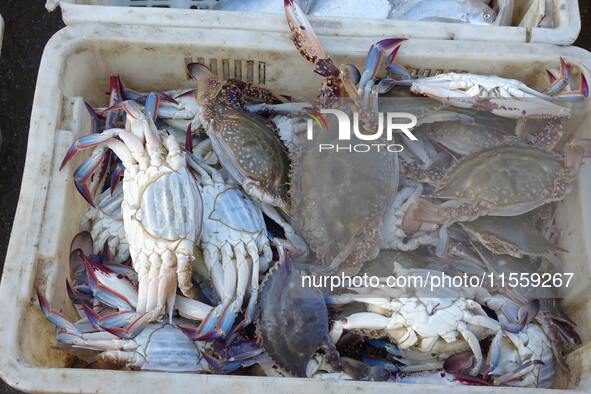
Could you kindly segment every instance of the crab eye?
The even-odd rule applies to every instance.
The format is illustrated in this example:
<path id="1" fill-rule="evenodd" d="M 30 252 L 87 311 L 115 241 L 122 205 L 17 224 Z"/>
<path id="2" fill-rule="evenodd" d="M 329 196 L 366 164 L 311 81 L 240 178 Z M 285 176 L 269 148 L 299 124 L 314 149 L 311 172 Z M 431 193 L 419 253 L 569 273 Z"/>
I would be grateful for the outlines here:
<path id="1" fill-rule="evenodd" d="M 487 21 L 491 19 L 492 19 L 492 14 L 487 12 L 483 14 L 483 18 L 486 22 Z"/>

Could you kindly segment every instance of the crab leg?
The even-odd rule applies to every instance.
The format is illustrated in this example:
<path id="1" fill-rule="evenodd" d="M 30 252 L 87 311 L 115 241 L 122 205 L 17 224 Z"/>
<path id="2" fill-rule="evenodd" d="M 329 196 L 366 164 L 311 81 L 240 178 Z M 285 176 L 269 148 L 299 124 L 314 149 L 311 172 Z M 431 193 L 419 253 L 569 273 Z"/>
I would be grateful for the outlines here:
<path id="1" fill-rule="evenodd" d="M 98 329 L 101 329 L 123 339 L 132 339 L 136 337 L 154 317 L 154 313 L 136 314 L 125 327 L 109 326 L 101 324 L 106 321 L 112 323 L 121 320 L 119 316 L 108 315 L 104 317 L 100 317 L 93 309 L 85 305 L 83 307 L 89 322 Z"/>
<path id="2" fill-rule="evenodd" d="M 479 372 L 482 366 L 483 362 L 483 357 L 479 342 L 476 336 L 462 325 L 457 328 L 463 338 L 468 344 L 473 353 L 476 360 L 476 364 L 472 370 L 472 374 L 475 375 Z"/>
<path id="3" fill-rule="evenodd" d="M 109 108 L 105 111 L 110 111 L 122 109 L 127 113 L 131 131 L 142 143 L 145 139 L 145 150 L 147 150 L 150 164 L 158 166 L 162 163 L 163 159 L 161 151 L 161 142 L 155 125 L 152 116 L 156 114 L 160 98 L 152 92 L 146 97 L 146 114 L 142 111 L 140 105 L 133 101 L 125 101 Z M 142 150 L 143 152 L 143 144 L 141 144 Z"/>
<path id="4" fill-rule="evenodd" d="M 225 243 L 222 247 L 221 254 L 222 259 L 223 283 L 221 298 L 221 302 L 206 318 L 199 327 L 201 340 L 208 340 L 220 338 L 224 336 L 219 323 L 223 321 L 231 306 L 236 293 L 236 290 L 238 277 L 233 260 L 235 259 L 234 252 L 229 244 Z M 233 315 L 230 311 L 230 316 Z M 225 323 L 228 324 L 227 320 Z"/>
<path id="5" fill-rule="evenodd" d="M 48 301 L 38 288 L 37 293 L 39 304 L 43 313 L 49 321 L 57 327 L 71 333 L 79 333 L 79 332 L 75 325 L 68 320 L 62 313 L 52 308 Z"/>
<path id="6" fill-rule="evenodd" d="M 339 71 L 330 58 L 325 52 L 308 19 L 295 0 L 284 0 L 284 6 L 286 19 L 291 32 L 291 39 L 300 53 L 305 59 L 314 64 L 314 72 L 324 77 L 335 77 L 339 75 Z"/>
<path id="7" fill-rule="evenodd" d="M 342 320 L 335 321 L 329 333 L 329 337 L 332 343 L 336 344 L 345 330 L 363 329 L 368 330 L 383 330 L 389 328 L 390 318 L 383 316 L 383 315 L 371 312 L 361 312 L 359 313 L 355 313 Z"/>
<path id="8" fill-rule="evenodd" d="M 237 276 L 236 290 L 234 299 L 228 307 L 224 309 L 222 315 L 215 326 L 215 330 L 221 337 L 225 337 L 231 330 L 238 314 L 241 308 L 246 290 L 250 281 L 250 266 L 245 257 L 246 252 L 243 245 L 239 244 L 234 249 L 234 255 L 236 264 Z"/>
<path id="9" fill-rule="evenodd" d="M 246 247 L 252 263 L 252 267 L 249 294 L 249 301 L 244 315 L 244 319 L 238 324 L 234 330 L 234 332 L 238 332 L 252 322 L 255 314 L 256 302 L 258 298 L 260 261 L 258 253 L 257 247 L 251 243 L 247 243 Z M 269 248 L 270 254 L 272 259 L 272 253 Z"/>
<path id="10" fill-rule="evenodd" d="M 137 290 L 128 279 L 117 274 L 106 267 L 96 263 L 83 255 L 81 257 L 85 267 L 89 284 L 96 298 L 107 305 L 120 310 L 130 310 L 136 308 L 138 304 Z"/>
<path id="11" fill-rule="evenodd" d="M 560 61 L 560 74 L 558 78 L 554 75 L 551 71 L 547 70 L 547 74 L 551 84 L 543 93 L 549 96 L 553 96 L 560 93 L 567 87 L 570 76 L 570 72 L 568 66 L 563 58 L 561 56 Z"/>
<path id="12" fill-rule="evenodd" d="M 387 38 L 389 39 L 384 39 L 372 45 L 365 60 L 364 69 L 359 80 L 357 94 L 361 95 L 363 91 L 367 89 L 368 82 L 373 86 L 373 81 L 379 69 L 379 67 L 384 57 L 387 50 L 393 49 L 393 55 L 391 54 L 388 58 L 389 61 L 395 57 L 398 49 L 406 39 L 404 38 Z"/>
<path id="13" fill-rule="evenodd" d="M 77 152 L 96 147 L 98 145 L 103 144 L 110 149 L 120 158 L 127 169 L 133 173 L 137 171 L 137 162 L 141 166 L 145 162 L 144 156 L 141 152 L 141 142 L 130 133 L 122 129 L 112 129 L 101 133 L 88 135 L 81 137 L 75 142 L 71 146 L 65 156 L 60 167 L 60 170 L 74 157 Z M 94 207 L 92 195 L 87 183 L 90 178 L 98 169 L 103 162 L 105 155 L 105 147 L 99 147 L 93 151 L 91 156 L 83 162 L 81 166 L 77 168 L 74 174 L 75 186 L 83 197 Z M 126 143 L 124 143 L 113 138 L 119 137 Z"/>
<path id="14" fill-rule="evenodd" d="M 69 321 L 64 315 L 52 308 L 48 301 L 38 289 L 37 294 L 40 306 L 42 311 L 48 320 L 57 327 L 60 331 L 57 336 L 58 342 L 74 346 L 81 347 L 93 350 L 103 350 L 113 348 L 119 348 L 125 345 L 128 341 L 117 340 L 116 336 L 108 332 L 96 332 L 84 334 L 79 331 L 74 324 Z"/>
<path id="15" fill-rule="evenodd" d="M 589 88 L 587 80 L 584 74 L 582 72 L 580 75 L 578 89 L 566 91 L 562 91 L 553 97 L 555 99 L 559 101 L 578 102 L 582 101 L 588 97 L 589 93 Z"/>
<path id="16" fill-rule="evenodd" d="M 182 317 L 193 320 L 201 320 L 205 319 L 207 315 L 211 312 L 213 308 L 209 305 L 208 305 L 196 300 L 179 295 L 176 296 L 175 306 Z"/>
<path id="17" fill-rule="evenodd" d="M 222 266 L 219 262 L 219 252 L 217 248 L 213 245 L 205 244 L 207 245 L 202 245 L 203 251 L 204 262 L 208 270 L 209 275 L 216 291 L 217 296 L 221 299 L 223 291 L 224 285 L 224 275 Z"/>

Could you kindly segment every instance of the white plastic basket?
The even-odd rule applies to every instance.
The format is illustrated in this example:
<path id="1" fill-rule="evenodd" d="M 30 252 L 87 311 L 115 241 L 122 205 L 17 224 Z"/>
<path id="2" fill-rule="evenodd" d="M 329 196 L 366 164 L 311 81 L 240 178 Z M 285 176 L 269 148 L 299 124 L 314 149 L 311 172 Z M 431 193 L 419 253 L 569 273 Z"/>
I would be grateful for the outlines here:
<path id="1" fill-rule="evenodd" d="M 503 42 L 525 42 L 570 45 L 577 39 L 581 26 L 580 14 L 578 0 L 554 0 L 555 28 L 529 28 L 513 26 L 481 26 L 455 23 L 399 21 L 395 20 L 359 19 L 331 17 L 310 17 L 316 32 L 321 35 L 358 36 L 401 36 L 419 38 Z M 58 2 L 61 6 L 64 22 L 69 25 L 92 22 L 98 22 L 120 24 L 133 24 L 187 27 L 251 29 L 270 31 L 287 31 L 283 15 L 248 13 L 231 13 L 220 11 L 188 11 L 180 8 L 208 8 L 216 0 L 48 0 L 48 8 L 55 8 Z M 515 13 L 523 12 L 523 6 L 530 0 L 516 0 Z M 170 9 L 151 9 L 139 7 L 144 6 L 170 6 Z M 130 6 L 125 12 L 113 5 Z"/>
<path id="2" fill-rule="evenodd" d="M 65 290 L 69 242 L 78 230 L 79 218 L 87 206 L 74 187 L 71 173 L 81 159 L 59 172 L 60 163 L 67 149 L 76 137 L 88 132 L 89 120 L 84 108 L 82 96 L 93 105 L 105 105 L 108 75 L 119 74 L 131 88 L 153 90 L 191 85 L 186 73 L 186 63 L 198 60 L 215 65 L 225 77 L 245 76 L 274 90 L 296 96 L 310 96 L 318 91 L 322 80 L 292 46 L 287 33 L 269 32 L 244 31 L 237 35 L 235 31 L 220 29 L 213 34 L 207 29 L 167 28 L 89 24 L 66 27 L 49 41 L 41 62 L 31 118 L 26 162 L 20 196 L 0 286 L 0 375 L 10 385 L 28 392 L 80 393 L 139 393 L 184 392 L 188 389 L 206 393 L 258 394 L 265 392 L 341 394 L 386 392 L 415 393 L 448 393 L 446 386 L 404 385 L 386 383 L 332 382 L 302 379 L 113 371 L 65 368 L 69 359 L 66 353 L 55 349 L 55 330 L 39 310 L 34 289 L 40 286 L 53 305 L 69 314 L 73 312 Z M 490 44 L 486 54 L 482 50 L 483 43 L 433 40 L 410 40 L 401 48 L 400 61 L 427 74 L 453 69 L 518 78 L 540 89 L 546 84 L 544 70 L 555 66 L 560 56 L 591 79 L 591 54 L 581 49 L 529 44 Z M 591 194 L 591 165 L 586 164 L 570 195 L 559 205 L 557 217 L 562 236 L 560 246 L 571 252 L 564 259 L 567 272 L 575 272 L 583 285 L 569 290 L 565 300 L 566 311 L 579 325 L 584 345 L 569 356 L 570 374 L 557 377 L 557 387 L 591 390 L 591 303 L 578 301 L 591 297 L 591 206 L 588 202 Z M 321 37 L 326 49 L 339 62 L 362 63 L 368 47 L 378 38 Z M 584 115 L 571 122 L 579 137 L 591 137 L 591 100 L 584 103 Z M 462 393 L 486 392 L 510 393 L 512 389 L 472 387 L 453 388 Z"/>

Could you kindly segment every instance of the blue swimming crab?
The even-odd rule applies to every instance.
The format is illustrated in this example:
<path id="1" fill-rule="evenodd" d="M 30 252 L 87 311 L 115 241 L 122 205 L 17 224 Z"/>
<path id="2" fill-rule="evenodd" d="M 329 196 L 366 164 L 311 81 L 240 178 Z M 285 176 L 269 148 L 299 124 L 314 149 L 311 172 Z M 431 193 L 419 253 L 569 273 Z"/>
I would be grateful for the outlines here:
<path id="1" fill-rule="evenodd" d="M 74 237 L 71 244 L 70 267 L 70 279 L 67 283 L 67 294 L 74 303 L 80 319 L 74 322 L 53 307 L 40 289 L 37 290 L 37 297 L 42 311 L 49 321 L 56 326 L 56 340 L 74 353 L 76 349 L 86 349 L 98 352 L 96 357 L 100 363 L 119 368 L 126 367 L 136 369 L 182 372 L 208 371 L 209 367 L 202 355 L 203 345 L 192 341 L 182 327 L 192 325 L 190 320 L 173 318 L 169 322 L 151 323 L 159 312 L 155 310 L 144 313 L 137 313 L 138 298 L 137 283 L 133 277 L 127 276 L 128 267 L 118 264 L 113 264 L 94 254 L 92 238 L 88 232 L 81 232 Z M 177 296 L 174 307 L 184 318 L 200 320 L 204 318 L 213 308 L 196 300 Z"/>
<path id="2" fill-rule="evenodd" d="M 329 131 L 317 131 L 312 140 L 305 140 L 295 146 L 292 153 L 292 215 L 296 228 L 324 268 L 331 270 L 341 269 L 355 273 L 361 263 L 376 257 L 381 244 L 381 223 L 386 210 L 390 205 L 398 185 L 398 159 L 396 154 L 383 149 L 378 152 L 319 151 L 320 144 L 339 144 L 335 119 L 331 116 L 326 119 Z M 351 110 L 359 114 L 361 126 L 364 133 L 377 125 L 377 97 L 379 90 L 376 77 L 380 64 L 390 51 L 395 52 L 404 39 L 384 39 L 371 46 L 362 72 L 350 64 L 337 67 L 325 51 L 303 12 L 293 0 L 285 0 L 285 15 L 292 34 L 291 39 L 304 58 L 314 64 L 314 71 L 325 78 L 317 105 L 333 107 L 338 104 L 345 111 Z M 363 142 L 362 138 L 354 137 L 348 142 L 352 144 Z M 389 143 L 384 138 L 376 143 Z"/>
<path id="3" fill-rule="evenodd" d="M 109 111 L 122 110 L 126 112 L 126 129 L 114 128 L 84 136 L 73 143 L 62 162 L 61 169 L 80 151 L 94 148 L 93 152 L 74 173 L 75 185 L 90 205 L 95 206 L 87 182 L 100 166 L 109 149 L 120 159 L 124 166 L 122 215 L 125 231 L 134 268 L 139 275 L 139 297 L 137 309 L 139 313 L 156 310 L 155 319 L 167 311 L 171 314 L 175 299 L 177 285 L 185 295 L 192 296 L 194 292 L 191 277 L 194 246 L 201 234 L 202 210 L 201 196 L 187 163 L 187 155 L 173 136 L 161 136 L 154 123 L 153 114 L 157 112 L 160 99 L 157 94 L 149 94 L 145 99 L 145 108 L 134 101 L 123 101 L 110 108 Z"/>
<path id="4" fill-rule="evenodd" d="M 471 221 L 485 215 L 500 216 L 514 216 L 529 212 L 547 203 L 562 200 L 571 188 L 571 183 L 575 180 L 583 158 L 589 155 L 590 141 L 578 140 L 567 144 L 564 157 L 555 153 L 531 146 L 523 145 L 504 145 L 492 147 L 461 159 L 447 171 L 445 176 L 436 189 L 429 197 L 448 200 L 439 206 L 421 200 L 408 212 L 415 221 L 445 224 L 449 224 L 461 221 Z"/>
<path id="5" fill-rule="evenodd" d="M 266 353 L 279 371 L 296 376 L 305 377 L 307 366 L 316 352 L 323 348 L 330 363 L 334 365 L 336 369 L 340 369 L 338 353 L 330 341 L 328 335 L 328 314 L 322 291 L 317 288 L 305 286 L 302 279 L 303 272 L 294 265 L 300 264 L 304 267 L 311 262 L 304 260 L 297 260 L 279 244 L 278 246 L 279 260 L 269 272 L 261 286 L 258 304 L 259 310 L 256 323 L 258 336 L 261 344 Z"/>
<path id="6" fill-rule="evenodd" d="M 392 59 L 387 68 L 390 74 L 381 84 L 391 86 L 400 85 L 409 86 L 411 92 L 433 98 L 445 104 L 461 108 L 469 108 L 492 113 L 499 116 L 517 119 L 517 125 L 515 132 L 519 137 L 545 149 L 551 149 L 559 143 L 565 130 L 564 121 L 571 116 L 571 108 L 559 104 L 567 102 L 580 102 L 588 97 L 589 89 L 587 79 L 582 71 L 579 76 L 578 88 L 570 89 L 570 70 L 565 60 L 560 58 L 560 74 L 557 76 L 547 70 L 550 84 L 547 89 L 541 92 L 518 80 L 499 77 L 465 73 L 445 73 L 430 77 L 422 77 L 413 79 L 406 69 Z"/>
<path id="7" fill-rule="evenodd" d="M 578 90 L 570 90 L 569 83 L 570 71 L 565 61 L 561 57 L 560 62 L 560 76 L 552 77 L 550 86 L 543 92 L 538 91 L 517 80 L 504 78 L 497 76 L 487 76 L 475 74 L 446 73 L 430 77 L 424 77 L 413 79 L 407 71 L 393 59 L 388 68 L 395 85 L 407 85 L 413 93 L 428 96 L 453 106 L 483 110 L 503 117 L 520 118 L 534 116 L 545 116 L 566 117 L 570 115 L 570 109 L 557 104 L 557 102 L 576 102 L 584 100 L 588 95 L 588 84 L 584 74 L 580 73 Z"/>
<path id="8" fill-rule="evenodd" d="M 272 124 L 260 117 L 242 110 L 239 103 L 246 97 L 250 97 L 249 90 L 233 88 L 227 89 L 228 85 L 216 79 L 206 66 L 198 63 L 193 63 L 188 66 L 189 72 L 199 85 L 196 95 L 200 108 L 199 117 L 211 141 L 212 146 L 222 165 L 249 196 L 261 204 L 263 212 L 283 228 L 287 238 L 295 244 L 301 246 L 301 242 L 289 223 L 288 215 L 290 211 L 289 194 L 289 161 L 286 149 L 282 144 Z"/>

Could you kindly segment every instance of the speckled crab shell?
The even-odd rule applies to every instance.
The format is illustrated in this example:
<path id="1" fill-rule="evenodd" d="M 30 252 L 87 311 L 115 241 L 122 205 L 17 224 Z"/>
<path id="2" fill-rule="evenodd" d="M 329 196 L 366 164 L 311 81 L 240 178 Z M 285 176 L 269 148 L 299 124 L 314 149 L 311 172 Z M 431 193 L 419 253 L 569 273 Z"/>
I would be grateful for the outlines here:
<path id="1" fill-rule="evenodd" d="M 363 262 L 375 258 L 378 254 L 381 242 L 380 228 L 384 214 L 390 205 L 397 189 L 399 172 L 397 155 L 386 151 L 358 153 L 343 151 L 319 151 L 319 144 L 342 144 L 336 132 L 317 132 L 313 140 L 307 141 L 297 147 L 292 158 L 291 190 L 292 206 L 291 215 L 297 232 L 302 236 L 321 264 L 328 269 L 336 269 L 355 274 Z M 347 144 L 364 143 L 353 138 Z M 336 130 L 331 124 L 330 130 Z"/>
<path id="2" fill-rule="evenodd" d="M 509 137 L 505 138 L 500 134 L 495 132 L 485 126 L 477 125 L 468 125 L 458 121 L 447 122 L 425 125 L 422 130 L 427 133 L 428 137 L 435 141 L 454 153 L 463 156 L 475 153 L 490 147 L 503 144 L 504 141 L 509 139 Z"/>
<path id="3" fill-rule="evenodd" d="M 288 188 L 289 162 L 286 151 L 274 131 L 264 122 L 249 114 L 218 103 L 219 116 L 216 116 L 208 133 L 211 139 L 213 146 L 223 165 L 235 179 L 245 187 L 245 183 L 253 182 L 264 202 L 269 202 L 273 205 L 288 210 Z"/>
<path id="4" fill-rule="evenodd" d="M 261 285 L 258 303 L 258 311 L 256 323 L 258 337 L 265 351 L 275 365 L 282 372 L 301 377 L 306 377 L 306 366 L 314 354 L 328 338 L 328 313 L 322 292 L 317 288 L 303 285 L 301 272 L 292 266 L 294 261 L 288 256 L 279 261 L 269 272 Z"/>
<path id="5" fill-rule="evenodd" d="M 288 186 L 289 164 L 287 153 L 272 125 L 260 118 L 243 110 L 245 97 L 276 102 L 272 93 L 264 88 L 234 80 L 222 82 L 216 79 L 206 66 L 200 63 L 190 63 L 187 71 L 198 83 L 196 98 L 201 107 L 199 117 L 206 129 L 214 150 L 223 166 L 250 196 L 264 203 L 281 208 L 285 211 L 289 211 L 288 196 Z"/>
<path id="6" fill-rule="evenodd" d="M 563 158 L 551 152 L 530 146 L 520 145 L 504 145 L 490 148 L 462 159 L 449 170 L 437 190 L 430 196 L 438 198 L 458 201 L 464 205 L 446 209 L 456 221 L 471 220 L 484 215 L 513 216 L 528 212 L 548 202 L 560 200 L 570 191 L 570 187 L 575 175 L 572 170 L 565 167 Z"/>
<path id="7" fill-rule="evenodd" d="M 496 254 L 508 254 L 516 258 L 520 258 L 526 255 L 533 256 L 541 256 L 561 249 L 555 245 L 544 237 L 532 224 L 532 219 L 529 215 L 525 216 L 521 215 L 508 217 L 490 216 L 481 217 L 471 222 L 462 222 L 458 224 L 468 233 L 468 235 L 472 238 L 478 241 L 490 251 Z"/>

